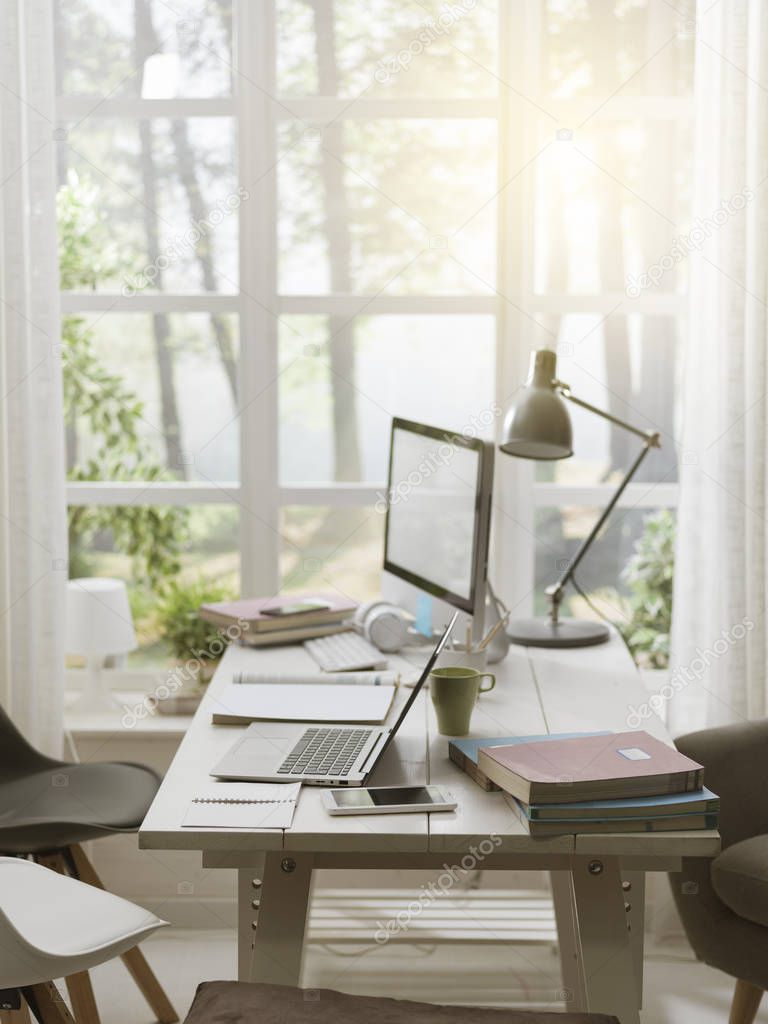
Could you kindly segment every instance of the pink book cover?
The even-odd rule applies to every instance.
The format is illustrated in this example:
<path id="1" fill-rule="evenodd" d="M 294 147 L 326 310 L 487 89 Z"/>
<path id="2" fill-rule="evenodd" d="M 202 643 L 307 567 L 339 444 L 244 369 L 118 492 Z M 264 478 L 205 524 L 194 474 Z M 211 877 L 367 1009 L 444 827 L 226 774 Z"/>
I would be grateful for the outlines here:
<path id="1" fill-rule="evenodd" d="M 702 766 L 642 730 L 615 734 L 588 736 L 570 739 L 540 741 L 516 745 L 485 748 L 484 753 L 508 770 L 533 783 L 582 782 L 643 777 L 699 771 Z"/>
<path id="2" fill-rule="evenodd" d="M 202 616 L 215 621 L 229 620 L 233 622 L 240 620 L 246 622 L 250 627 L 267 626 L 276 630 L 293 628 L 297 628 L 304 624 L 311 624 L 336 619 L 353 614 L 357 606 L 347 598 L 341 598 L 336 595 L 314 593 L 306 596 L 298 594 L 266 597 L 203 604 L 200 609 Z M 262 609 L 295 605 L 309 600 L 321 600 L 327 602 L 330 607 L 286 617 L 277 617 L 265 615 Z"/>

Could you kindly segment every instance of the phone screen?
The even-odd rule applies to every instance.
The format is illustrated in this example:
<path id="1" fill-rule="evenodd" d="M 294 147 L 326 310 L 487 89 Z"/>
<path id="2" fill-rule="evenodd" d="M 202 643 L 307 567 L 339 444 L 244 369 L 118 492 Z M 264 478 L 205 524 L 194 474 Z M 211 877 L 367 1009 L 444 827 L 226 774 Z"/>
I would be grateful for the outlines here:
<path id="1" fill-rule="evenodd" d="M 293 604 L 281 606 L 276 606 L 262 609 L 263 614 L 273 617 L 285 617 L 304 614 L 314 611 L 327 610 L 332 606 L 326 601 L 318 600 L 309 600 L 302 602 L 297 602 Z"/>
<path id="2" fill-rule="evenodd" d="M 433 804 L 437 802 L 436 795 L 431 788 L 422 787 L 387 788 L 334 791 L 334 800 L 340 808 L 366 808 L 399 805 L 406 806 Z"/>

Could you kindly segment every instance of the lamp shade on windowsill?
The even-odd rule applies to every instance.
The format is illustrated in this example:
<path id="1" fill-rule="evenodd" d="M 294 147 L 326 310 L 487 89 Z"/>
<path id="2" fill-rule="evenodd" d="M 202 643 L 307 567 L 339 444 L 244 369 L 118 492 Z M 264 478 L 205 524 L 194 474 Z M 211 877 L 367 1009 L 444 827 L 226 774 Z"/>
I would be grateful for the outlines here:
<path id="1" fill-rule="evenodd" d="M 555 389 L 556 371 L 556 353 L 550 350 L 544 349 L 532 353 L 529 377 L 519 399 L 511 405 L 505 418 L 500 448 L 504 453 L 518 457 L 539 460 L 557 460 L 570 457 L 573 453 L 571 417 L 565 403 Z"/>
<path id="2" fill-rule="evenodd" d="M 125 582 L 119 579 L 105 578 L 80 578 L 67 582 L 66 623 L 66 653 L 74 655 L 118 655 L 134 650 L 138 646 Z"/>

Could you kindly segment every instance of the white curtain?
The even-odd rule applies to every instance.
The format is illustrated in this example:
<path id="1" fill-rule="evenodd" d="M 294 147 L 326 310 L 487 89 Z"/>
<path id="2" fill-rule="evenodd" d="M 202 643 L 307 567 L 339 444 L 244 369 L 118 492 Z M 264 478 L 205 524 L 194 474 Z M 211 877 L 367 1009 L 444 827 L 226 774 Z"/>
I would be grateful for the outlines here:
<path id="1" fill-rule="evenodd" d="M 681 487 L 674 597 L 672 699 L 668 719 L 675 734 L 697 727 L 765 716 L 768 709 L 768 667 L 766 661 L 767 528 L 768 322 L 768 12 L 765 0 L 733 0 L 715 4 L 700 1 L 697 29 L 695 176 L 693 230 L 702 249 L 690 258 L 691 302 L 685 366 L 684 421 L 681 451 Z"/>
<path id="2" fill-rule="evenodd" d="M 64 607 L 67 555 L 57 250 L 55 211 L 55 149 L 60 133 L 56 132 L 54 113 L 52 5 L 50 0 L 0 0 L 0 701 L 30 742 L 49 753 L 61 753 L 64 656 Z"/>

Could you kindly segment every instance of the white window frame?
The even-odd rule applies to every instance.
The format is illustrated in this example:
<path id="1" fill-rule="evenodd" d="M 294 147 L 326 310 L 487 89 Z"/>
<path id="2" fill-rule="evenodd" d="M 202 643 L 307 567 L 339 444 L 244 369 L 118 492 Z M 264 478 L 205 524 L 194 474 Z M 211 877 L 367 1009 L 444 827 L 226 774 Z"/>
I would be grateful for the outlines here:
<path id="1" fill-rule="evenodd" d="M 234 93 L 230 98 L 210 99 L 58 98 L 57 123 L 86 119 L 230 116 L 237 125 L 239 177 L 243 183 L 261 175 L 257 194 L 239 206 L 240 294 L 137 294 L 133 296 L 63 292 L 62 312 L 182 313 L 213 312 L 239 315 L 241 389 L 240 402 L 241 441 L 240 482 L 150 483 L 68 482 L 68 505 L 150 504 L 188 506 L 211 504 L 239 505 L 241 525 L 241 576 L 243 593 L 275 592 L 280 586 L 280 511 L 285 506 L 373 506 L 384 483 L 280 484 L 278 469 L 278 416 L 276 387 L 263 391 L 263 382 L 276 380 L 278 363 L 277 323 L 280 315 L 307 314 L 488 314 L 496 316 L 496 399 L 501 405 L 525 376 L 532 337 L 530 318 L 540 314 L 609 313 L 628 302 L 623 294 L 535 295 L 529 273 L 532 262 L 532 205 L 523 187 L 502 187 L 514 178 L 536 123 L 538 97 L 532 89 L 526 120 L 513 122 L 510 91 L 502 87 L 498 98 L 413 100 L 407 99 L 282 98 L 275 105 L 275 13 L 273 0 L 235 0 Z M 333 118 L 494 118 L 498 126 L 498 225 L 497 295 L 450 296 L 280 295 L 277 290 L 276 196 L 274 166 L 276 158 L 275 109 L 279 116 L 296 117 L 319 126 Z M 610 485 L 571 486 L 535 481 L 531 465 L 522 460 L 500 459 L 497 465 L 495 576 L 500 593 L 524 614 L 532 608 L 535 509 L 539 507 L 604 505 L 614 491 Z M 692 99 L 616 96 L 594 113 L 602 97 L 546 104 L 562 126 L 577 124 L 589 113 L 597 120 L 629 118 L 692 120 Z M 540 0 L 526 0 L 514 5 L 499 1 L 499 78 L 509 82 L 522 67 L 524 83 L 536 82 L 532 40 L 539 29 Z M 677 507 L 678 485 L 632 483 L 621 497 L 618 508 Z M 682 316 L 686 312 L 684 295 L 646 291 L 626 312 Z"/>

